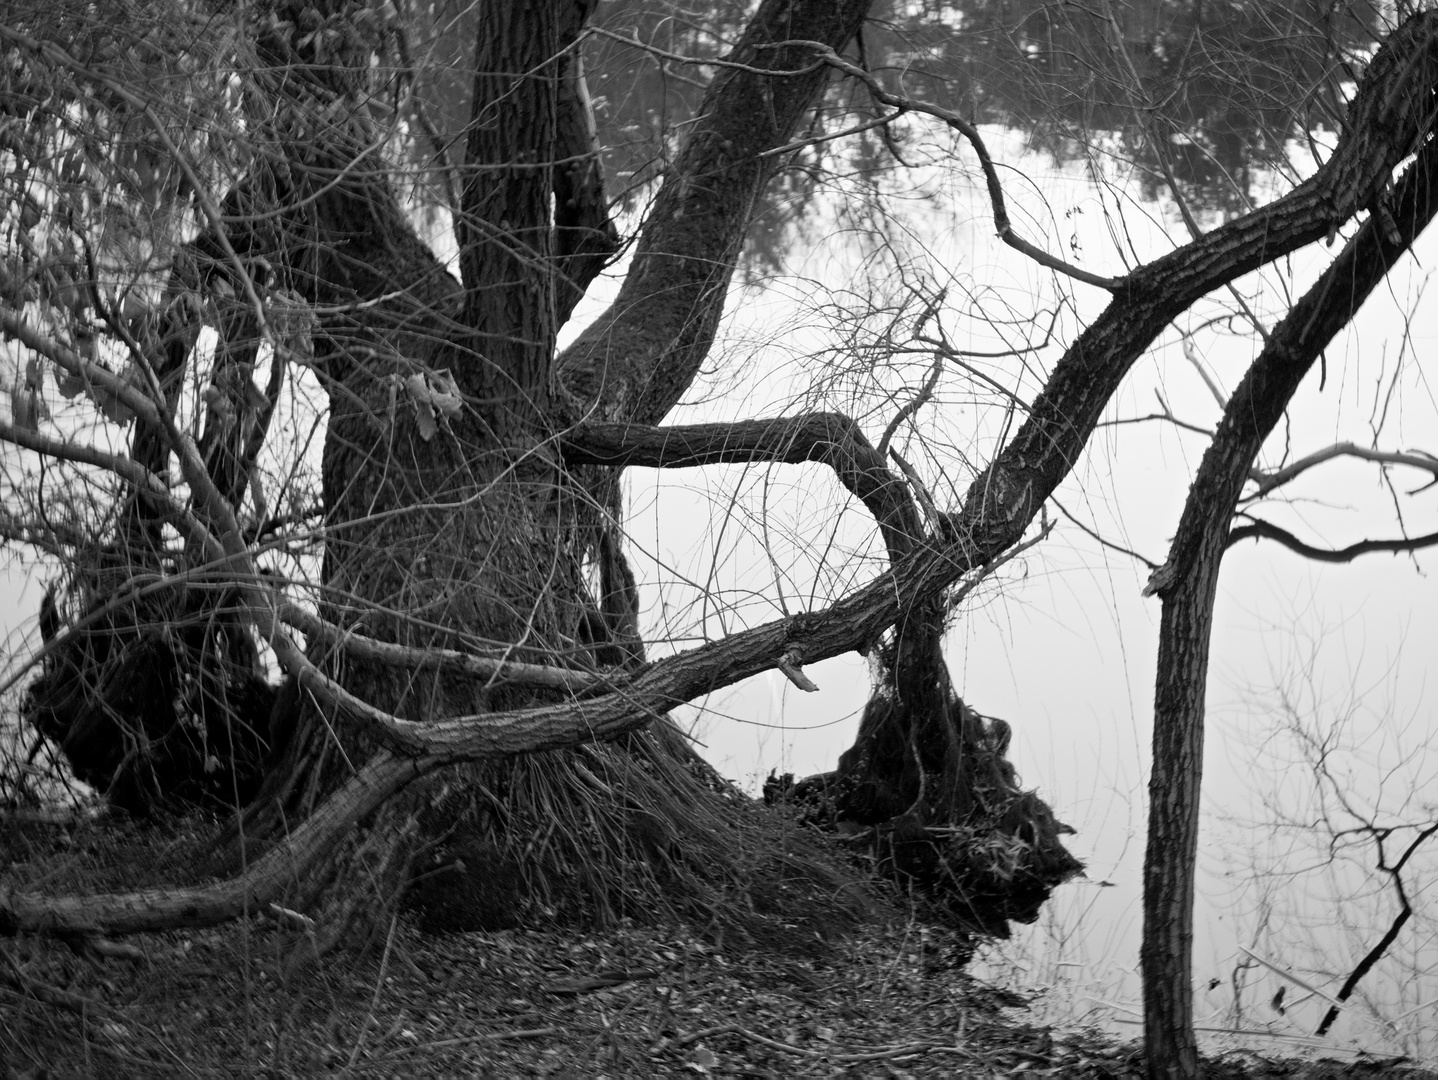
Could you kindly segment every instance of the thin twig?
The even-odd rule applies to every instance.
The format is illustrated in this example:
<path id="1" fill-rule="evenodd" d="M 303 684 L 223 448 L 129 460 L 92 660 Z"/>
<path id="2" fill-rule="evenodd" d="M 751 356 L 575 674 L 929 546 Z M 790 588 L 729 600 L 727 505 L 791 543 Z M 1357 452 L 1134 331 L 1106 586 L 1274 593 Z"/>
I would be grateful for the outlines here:
<path id="1" fill-rule="evenodd" d="M 878 102 L 901 111 L 922 113 L 934 117 L 962 135 L 974 149 L 985 177 L 992 207 L 996 231 L 1006 245 L 1024 254 L 1041 265 L 1079 281 L 1112 291 L 1119 287 L 1121 279 L 1104 277 L 1070 264 L 1044 251 L 1025 240 L 1014 231 L 1008 216 L 1005 199 L 994 162 L 976 126 L 951 110 L 929 103 L 894 94 L 885 89 L 874 75 L 842 57 L 830 45 L 819 41 L 796 39 L 766 45 L 761 48 L 774 49 L 799 46 L 811 49 L 826 63 L 844 73 L 863 82 Z"/>
<path id="2" fill-rule="evenodd" d="M 1390 874 L 1400 905 L 1400 910 L 1380 940 L 1365 954 L 1345 981 L 1315 1033 L 1318 1037 L 1326 1035 L 1338 1017 L 1341 1003 L 1347 1001 L 1359 982 L 1388 950 L 1413 912 L 1401 875 L 1402 868 L 1421 845 L 1438 831 L 1438 822 L 1434 822 L 1419 832 L 1394 866 L 1388 868 L 1383 849 L 1383 841 L 1387 830 L 1379 830 L 1376 838 L 1379 854 L 1379 869 Z"/>
<path id="3" fill-rule="evenodd" d="M 398 918 L 397 910 L 393 915 L 375 982 L 369 1008 L 362 1023 L 346 1067 L 347 1071 L 353 1069 L 363 1048 L 369 1027 L 373 1021 L 383 987 L 389 959 L 392 950 Z"/>
<path id="4" fill-rule="evenodd" d="M 1150 571 L 1157 570 L 1160 564 L 1153 561 L 1133 550 L 1108 540 L 1092 528 L 1086 525 L 1070 512 L 1054 497 L 1050 495 L 1050 500 L 1062 515 L 1075 525 L 1083 532 L 1104 547 L 1125 555 L 1143 563 Z"/>
<path id="5" fill-rule="evenodd" d="M 943 364 L 943 352 L 936 349 L 933 364 L 924 384 L 916 395 L 899 410 L 887 426 L 875 449 L 881 457 L 887 454 L 890 443 L 899 426 L 907 419 L 911 417 L 931 399 L 942 372 Z"/>
<path id="6" fill-rule="evenodd" d="M 970 595 L 979 584 L 1008 562 L 1047 539 L 1057 523 L 1046 519 L 1042 521 L 1039 532 L 1028 540 L 1007 549 L 1000 555 L 981 567 L 950 595 L 946 604 L 947 610 L 952 612 Z"/>

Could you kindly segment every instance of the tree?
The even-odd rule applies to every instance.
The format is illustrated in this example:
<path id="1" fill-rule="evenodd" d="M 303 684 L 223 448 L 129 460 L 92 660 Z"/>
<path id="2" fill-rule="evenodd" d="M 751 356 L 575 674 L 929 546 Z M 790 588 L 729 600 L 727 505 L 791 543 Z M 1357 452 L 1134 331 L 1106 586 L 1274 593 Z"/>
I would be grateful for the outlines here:
<path id="1" fill-rule="evenodd" d="M 233 26 L 232 55 L 193 49 L 198 9 L 130 44 L 77 15 L 52 35 L 32 19 L 2 30 L 17 59 L 12 111 L 29 139 L 14 150 L 22 171 L 53 188 L 35 204 L 53 249 L 20 245 L 4 320 L 35 374 L 14 400 L 39 403 L 46 367 L 134 428 L 127 456 L 79 449 L 20 408 L 5 437 L 44 456 L 94 464 L 122 482 L 97 521 L 71 502 L 58 522 L 42 478 L 11 538 L 90 558 L 69 589 L 70 625 L 51 641 L 25 713 L 111 801 L 136 811 L 190 804 L 245 807 L 229 849 L 242 866 L 254 846 L 287 838 L 189 917 L 214 920 L 268 902 L 301 865 L 300 908 L 323 893 L 342 905 L 329 922 L 338 932 L 375 896 L 332 882 L 382 881 L 381 900 L 403 887 L 417 843 L 446 834 L 452 893 L 510 873 L 528 885 L 499 907 L 544 906 L 577 871 L 586 878 L 575 905 L 605 913 L 634 903 L 623 869 L 636 866 L 695 903 L 735 875 L 714 821 L 731 815 L 729 794 L 661 718 L 671 705 L 776 665 L 802 683 L 802 663 L 854 648 L 875 649 L 889 673 L 830 812 L 860 820 L 907 872 L 958 878 L 957 914 L 982 927 L 1033 914 L 1049 886 L 1076 870 L 1048 808 L 1019 790 L 983 720 L 954 697 L 938 651 L 944 606 L 936 588 L 880 607 L 801 615 L 666 662 L 644 664 L 634 586 L 623 556 L 618 471 L 628 464 L 680 467 L 724 460 L 823 462 L 874 512 L 894 561 L 929 544 L 912 496 L 850 419 L 825 413 L 712 427 L 658 428 L 707 355 L 756 202 L 855 32 L 866 6 L 760 7 L 715 75 L 645 220 L 623 289 L 611 309 L 560 355 L 555 333 L 615 248 L 576 51 L 591 11 L 584 5 L 536 13 L 497 3 L 474 7 L 474 94 L 462 166 L 439 137 L 439 183 L 452 200 L 460 282 L 420 239 L 398 199 L 407 161 L 432 149 L 403 144 L 408 131 L 438 132 L 417 104 L 382 97 L 416 76 L 370 63 L 408 52 L 407 27 L 358 5 L 276 7 Z M 317 375 L 328 400 L 319 488 L 272 512 L 264 462 L 287 370 Z M 149 223 L 147 262 L 115 264 L 85 213 L 96 186 L 61 175 L 70 157 L 122 184 L 106 210 L 144 203 L 177 220 Z M 928 822 L 1007 834 L 1022 864 L 983 878 L 939 858 Z M 146 85 L 156 53 L 231 72 L 175 104 Z M 307 559 L 322 561 L 312 603 L 298 603 L 255 557 L 284 552 L 296 587 Z M 203 429 L 184 431 L 185 379 L 202 380 Z M 269 686 L 252 626 L 290 678 L 281 693 Z M 233 139 L 233 158 L 185 142 L 181 129 Z M 104 333 L 127 365 L 116 375 L 86 342 Z M 139 925 L 113 908 L 84 917 L 116 930 Z M 207 324 L 218 337 L 209 372 L 195 349 Z M 114 146 L 96 138 L 113 112 L 127 125 Z M 335 846 L 355 822 L 376 813 L 364 840 Z M 556 844 L 538 835 L 550 814 L 563 821 Z M 280 478 L 307 468 L 299 454 L 279 464 Z M 124 172 L 143 153 L 149 183 Z M 140 922 L 176 918 L 168 900 Z M 165 476 L 173 458 L 182 478 L 177 498 Z M 495 916 L 476 900 L 468 918 Z"/>
<path id="2" fill-rule="evenodd" d="M 1335 148 L 1315 174 L 1272 203 L 1224 221 L 1163 257 L 1112 278 L 1076 267 L 1028 241 L 1009 220 L 1000 175 L 977 127 L 957 108 L 917 99 L 868 69 L 856 44 L 870 5 L 763 2 L 742 25 L 673 146 L 616 301 L 561 353 L 555 335 L 616 247 L 578 60 L 593 14 L 584 3 L 543 10 L 488 0 L 475 6 L 474 83 L 462 163 L 415 94 L 406 25 L 389 6 L 276 4 L 245 15 L 183 7 L 131 39 L 76 12 L 45 22 L 29 11 L 0 27 L 6 46 L 16 255 L 5 265 L 0 325 L 27 358 L 3 439 L 79 469 L 58 516 L 44 475 L 7 526 L 10 539 L 89 559 L 70 591 L 71 622 L 51 639 L 26 714 L 86 775 L 138 810 L 166 800 L 245 806 L 230 838 L 239 874 L 218 885 L 83 899 L 0 893 L 0 925 L 85 934 L 222 920 L 256 908 L 317 909 L 340 928 L 376 895 L 343 886 L 373 879 L 385 899 L 410 879 L 416 848 L 467 821 L 464 865 L 523 879 L 532 898 L 578 871 L 592 909 L 623 907 L 622 866 L 691 901 L 724 882 L 733 863 L 712 826 L 742 813 L 662 717 L 669 708 L 758 672 L 779 669 L 802 688 L 804 665 L 857 649 L 880 671 L 856 741 L 833 773 L 800 786 L 817 819 L 856 822 L 894 872 L 948 890 L 957 914 L 984 928 L 1032 915 L 1050 887 L 1076 870 L 1051 811 L 1020 788 L 1004 758 L 1008 733 L 957 699 L 939 649 L 951 605 L 1027 542 L 1046 500 L 1075 464 L 1128 370 L 1170 322 L 1206 294 L 1371 212 L 1318 291 L 1276 329 L 1214 445 L 1220 480 L 1201 470 L 1193 512 L 1152 587 L 1164 599 L 1165 641 L 1156 729 L 1155 812 L 1145 954 L 1151 1070 L 1193 1072 L 1187 943 L 1204 667 L 1213 577 L 1240 482 L 1305 366 L 1426 222 L 1433 18 L 1418 15 L 1393 32 L 1368 65 Z M 815 103 L 862 86 L 876 131 L 908 112 L 942 125 L 977 156 L 1003 240 L 1048 269 L 1109 294 L 1108 306 L 1066 349 L 1010 439 L 975 475 L 954 511 L 941 511 L 890 440 L 905 410 L 874 444 L 853 418 L 828 412 L 708 425 L 662 425 L 706 362 L 747 231 L 782 162 L 822 140 Z M 824 463 L 877 520 L 890 566 L 841 598 L 656 661 L 645 661 L 635 586 L 624 559 L 620 470 L 742 462 Z M 262 467 L 287 370 L 315 374 L 327 408 L 317 497 L 271 508 Z M 1106 9 L 1063 30 L 1130 86 L 1136 134 L 1177 196 L 1182 184 L 1165 149 L 1177 134 L 1143 119 L 1150 87 L 1133 56 L 1164 53 Z M 126 453 L 48 430 L 39 409 L 48 370 L 116 420 L 134 414 Z M 419 237 L 398 194 L 416 157 L 431 157 L 458 248 L 458 281 Z M 199 368 L 204 325 L 216 336 L 198 436 L 184 416 L 185 382 Z M 926 328 L 939 302 L 925 298 L 912 337 L 943 364 L 964 358 Z M 262 642 L 289 677 L 281 694 L 267 685 Z M 292 559 L 288 575 L 262 572 L 263 552 Z M 302 590 L 305 559 L 322 563 L 308 604 Z M 479 890 L 474 875 L 456 868 L 447 891 Z M 1393 169 L 1417 151 L 1418 161 L 1390 193 Z M 163 92 L 173 56 L 184 91 Z"/>

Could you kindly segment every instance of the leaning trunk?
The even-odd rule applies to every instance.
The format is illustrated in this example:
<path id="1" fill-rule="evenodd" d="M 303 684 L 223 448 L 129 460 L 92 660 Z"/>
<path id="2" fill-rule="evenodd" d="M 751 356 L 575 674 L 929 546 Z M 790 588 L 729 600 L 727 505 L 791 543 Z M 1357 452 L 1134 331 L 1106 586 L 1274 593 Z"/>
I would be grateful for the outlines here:
<path id="1" fill-rule="evenodd" d="M 1166 562 L 1152 577 L 1147 591 L 1161 596 L 1162 613 L 1156 689 L 1148 839 L 1144 867 L 1144 921 L 1141 954 L 1148 1075 L 1154 1079 L 1198 1076 L 1198 1053 L 1193 1025 L 1192 952 L 1195 869 L 1198 841 L 1208 659 L 1219 571 L 1239 497 L 1260 451 L 1313 363 L 1430 222 L 1438 206 L 1438 151 L 1429 140 L 1390 195 L 1381 195 L 1371 216 L 1330 267 L 1273 331 L 1232 398 L 1196 475 Z"/>

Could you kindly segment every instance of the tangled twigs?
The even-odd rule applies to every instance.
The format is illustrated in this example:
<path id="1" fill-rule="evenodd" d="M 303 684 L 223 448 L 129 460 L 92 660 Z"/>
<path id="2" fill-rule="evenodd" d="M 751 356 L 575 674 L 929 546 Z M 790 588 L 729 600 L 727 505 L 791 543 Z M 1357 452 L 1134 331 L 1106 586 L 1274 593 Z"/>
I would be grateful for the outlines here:
<path id="1" fill-rule="evenodd" d="M 813 50 L 823 62 L 845 74 L 864 82 L 876 101 L 897 111 L 886 119 L 891 120 L 908 111 L 933 116 L 961 135 L 974 149 L 985 177 L 993 212 L 996 231 L 1005 244 L 1041 265 L 1077 280 L 1112 292 L 1119 288 L 1123 279 L 1104 277 L 1070 264 L 1028 242 L 1016 233 L 1008 216 L 1006 202 L 995 164 L 977 127 L 951 109 L 888 92 L 871 72 L 839 55 L 837 51 L 824 42 L 794 40 L 775 43 L 767 48 L 802 46 Z"/>

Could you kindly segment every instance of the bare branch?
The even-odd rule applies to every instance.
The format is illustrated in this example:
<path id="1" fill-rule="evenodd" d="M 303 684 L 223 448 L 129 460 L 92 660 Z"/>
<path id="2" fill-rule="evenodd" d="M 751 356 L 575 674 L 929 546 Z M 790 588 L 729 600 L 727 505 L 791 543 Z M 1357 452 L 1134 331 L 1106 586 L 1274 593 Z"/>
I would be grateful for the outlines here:
<path id="1" fill-rule="evenodd" d="M 1382 938 L 1365 954 L 1345 981 L 1315 1033 L 1319 1037 L 1326 1035 L 1339 1016 L 1340 1004 L 1349 998 L 1361 980 L 1384 955 L 1412 914 L 1412 907 L 1401 877 L 1401 870 L 1408 860 L 1428 838 L 1438 832 L 1438 821 L 1419 832 L 1394 866 L 1387 866 L 1383 846 L 1383 831 L 1375 837 L 1379 852 L 1379 869 L 1389 874 L 1399 901 L 1400 909 Z"/>
<path id="2" fill-rule="evenodd" d="M 1433 475 L 1433 480 L 1409 493 L 1414 494 L 1438 484 L 1438 458 L 1423 451 L 1386 451 L 1362 447 L 1350 442 L 1341 442 L 1317 451 L 1272 472 L 1255 471 L 1251 476 L 1257 483 L 1257 489 L 1247 498 L 1258 499 L 1286 484 L 1307 470 L 1334 458 L 1347 457 L 1389 465 L 1399 465 L 1426 471 Z"/>
<path id="3" fill-rule="evenodd" d="M 440 648 L 414 648 L 382 641 L 341 629 L 294 604 L 285 604 L 279 608 L 280 620 L 305 634 L 309 639 L 323 641 L 338 648 L 351 657 L 415 670 L 435 666 L 464 673 L 478 678 L 517 682 L 578 693 L 599 689 L 614 689 L 615 683 L 602 674 L 559 667 L 505 660 Z"/>
<path id="4" fill-rule="evenodd" d="M 767 78 L 791 78 L 811 73 L 822 66 L 823 61 L 816 61 L 811 65 L 797 69 L 765 68 L 722 58 L 702 59 L 666 50 L 644 42 L 638 38 L 637 31 L 630 37 L 599 27 L 590 26 L 586 31 L 586 36 L 605 37 L 641 50 L 656 57 L 694 66 L 709 67 L 733 70 Z"/>
<path id="5" fill-rule="evenodd" d="M 820 688 L 803 671 L 796 660 L 787 653 L 776 662 L 777 668 L 791 683 L 803 692 L 817 692 Z"/>
<path id="6" fill-rule="evenodd" d="M 934 361 L 929 374 L 919 392 L 901 407 L 887 426 L 877 445 L 876 450 L 881 459 L 887 454 L 891 440 L 903 422 L 914 415 L 931 399 L 943 369 L 944 351 L 936 350 Z"/>
<path id="7" fill-rule="evenodd" d="M 170 501 L 172 511 L 177 517 L 185 514 L 184 508 L 170 494 L 168 487 L 162 479 L 127 456 L 103 451 L 93 446 L 56 439 L 0 420 L 0 439 L 55 459 L 94 466 L 109 472 L 153 496 Z"/>
<path id="8" fill-rule="evenodd" d="M 1371 197 L 1387 183 L 1385 174 L 1372 171 L 1368 155 L 1380 155 L 1387 170 L 1417 139 L 1422 149 L 1386 200 L 1392 214 L 1371 215 L 1328 269 L 1274 330 L 1233 396 L 1195 478 L 1166 562 L 1152 574 L 1144 594 L 1162 597 L 1161 633 L 1157 669 L 1149 822 L 1144 875 L 1144 926 L 1141 959 L 1144 986 L 1145 1034 L 1152 1062 L 1177 1063 L 1179 1075 L 1197 1075 L 1197 1054 L 1192 1015 L 1192 920 L 1208 664 L 1214 600 L 1223 553 L 1239 530 L 1228 530 L 1234 510 L 1257 454 L 1315 360 L 1438 212 L 1438 145 L 1426 137 L 1432 121 L 1428 106 L 1395 99 L 1392 79 L 1418 77 L 1425 99 L 1438 79 L 1438 60 L 1429 47 L 1436 17 L 1414 17 L 1393 34 L 1365 73 L 1343 141 L 1325 168 L 1343 159 L 1329 178 L 1297 188 L 1330 200 L 1336 194 Z"/>
<path id="9" fill-rule="evenodd" d="M 640 235 L 629 272 L 613 304 L 558 358 L 561 381 L 578 406 L 572 418 L 659 423 L 688 389 L 712 345 L 732 274 L 752 217 L 755 200 L 778 170 L 782 157 L 761 154 L 788 143 L 828 77 L 827 67 L 805 46 L 777 44 L 798 26 L 833 49 L 844 49 L 868 14 L 869 0 L 763 0 L 728 58 L 714 65 L 716 71 L 677 159 L 669 169 Z"/>
<path id="10" fill-rule="evenodd" d="M 911 487 L 928 520 L 937 527 L 941 527 L 941 517 L 933 498 L 917 471 L 895 447 L 889 447 L 888 454 L 900 468 Z"/>
<path id="11" fill-rule="evenodd" d="M 1153 561 L 1133 550 L 1106 539 L 1095 529 L 1085 524 L 1063 506 L 1057 498 L 1051 496 L 1050 500 L 1063 516 L 1076 526 L 1083 532 L 1104 547 L 1129 557 L 1147 566 L 1150 571 L 1157 570 L 1160 564 Z"/>
<path id="12" fill-rule="evenodd" d="M 891 559 L 898 561 L 912 549 L 925 532 L 907 487 L 887 469 L 886 463 L 852 419 L 837 413 L 814 413 L 801 416 L 739 422 L 666 427 L 591 423 L 569 430 L 560 442 L 569 465 L 645 466 L 659 468 L 679 468 L 721 463 L 762 462 L 788 463 L 817 462 L 831 466 L 840 482 L 870 510 L 881 528 Z"/>
<path id="13" fill-rule="evenodd" d="M 1194 368 L 1221 409 L 1227 408 L 1228 398 L 1213 378 L 1205 366 L 1193 342 L 1191 335 L 1185 334 L 1182 340 L 1182 351 L 1184 356 Z"/>
<path id="14" fill-rule="evenodd" d="M 1228 535 L 1226 546 L 1230 548 L 1246 539 L 1270 539 L 1311 560 L 1332 563 L 1346 563 L 1366 554 L 1381 552 L 1395 553 L 1410 552 L 1438 545 L 1438 532 L 1416 537 L 1406 537 L 1389 540 L 1369 539 L 1356 542 L 1340 549 L 1325 549 L 1308 544 L 1290 532 L 1267 521 L 1250 518 L 1250 523 L 1233 529 Z"/>
<path id="15" fill-rule="evenodd" d="M 64 345 L 39 332 L 8 306 L 0 305 L 0 332 L 51 360 L 68 373 L 81 378 L 122 403 L 138 416 L 158 427 L 162 426 L 163 420 L 158 407 L 152 399 L 120 377 L 97 364 L 84 359 Z"/>
<path id="16" fill-rule="evenodd" d="M 1428 46 L 1438 14 L 1418 14 L 1393 32 L 1367 68 L 1337 147 L 1316 173 L 1283 197 L 1223 225 L 1129 274 L 1104 312 L 1086 329 L 1059 360 L 1019 432 L 969 490 L 956 527 L 980 553 L 977 561 L 1019 539 L 1046 499 L 1074 466 L 1127 370 L 1173 318 L 1204 295 L 1254 269 L 1328 236 L 1335 222 L 1347 221 L 1387 186 L 1393 170 L 1430 134 L 1433 118 L 1425 102 L 1438 79 L 1438 58 Z M 1323 296 L 1336 317 L 1350 309 L 1343 285 Z"/>
<path id="17" fill-rule="evenodd" d="M 1044 520 L 1038 532 L 1029 539 L 1011 547 L 995 559 L 986 564 L 970 575 L 966 581 L 947 598 L 946 607 L 949 612 L 956 611 L 962 603 L 974 590 L 980 584 L 1000 568 L 1025 552 L 1037 546 L 1047 539 L 1054 529 L 1056 522 Z"/>
<path id="18" fill-rule="evenodd" d="M 778 43 L 769 48 L 802 46 L 812 49 L 830 66 L 863 82 L 877 101 L 903 112 L 916 112 L 934 117 L 962 135 L 974 149 L 986 179 L 997 232 L 1004 243 L 1041 265 L 1079 281 L 1111 291 L 1118 289 L 1124 279 L 1106 278 L 1068 263 L 1036 247 L 1014 232 L 1007 213 L 1006 202 L 993 160 L 977 127 L 952 110 L 928 103 L 893 94 L 886 90 L 874 75 L 842 57 L 831 47 L 821 42 L 796 40 Z"/>

